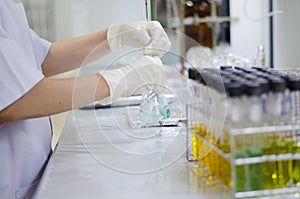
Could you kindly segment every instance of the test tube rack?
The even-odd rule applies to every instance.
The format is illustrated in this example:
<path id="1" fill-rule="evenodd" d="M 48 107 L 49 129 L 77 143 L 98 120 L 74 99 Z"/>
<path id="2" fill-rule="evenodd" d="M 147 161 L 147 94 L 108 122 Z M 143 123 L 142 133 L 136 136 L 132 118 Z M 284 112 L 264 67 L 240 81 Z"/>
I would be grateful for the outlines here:
<path id="1" fill-rule="evenodd" d="M 214 130 L 213 125 L 204 123 L 203 117 L 200 103 L 187 104 L 187 116 L 188 120 L 187 131 L 187 158 L 188 162 L 193 162 L 204 168 L 209 179 L 215 179 L 215 184 L 208 180 L 208 185 L 211 184 L 223 185 L 229 189 L 222 189 L 222 191 L 227 190 L 228 194 L 234 198 L 273 197 L 278 196 L 289 195 L 294 196 L 300 194 L 300 125 L 262 126 L 253 126 L 242 128 L 228 128 L 226 119 L 219 137 L 210 132 Z"/>

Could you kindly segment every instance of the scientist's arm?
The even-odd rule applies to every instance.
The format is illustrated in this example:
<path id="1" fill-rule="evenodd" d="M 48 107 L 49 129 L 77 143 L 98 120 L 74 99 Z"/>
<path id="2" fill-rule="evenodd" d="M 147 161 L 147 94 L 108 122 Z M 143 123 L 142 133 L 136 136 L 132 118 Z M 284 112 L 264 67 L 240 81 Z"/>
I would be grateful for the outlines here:
<path id="1" fill-rule="evenodd" d="M 42 65 L 42 69 L 45 76 L 48 77 L 64 72 L 80 67 L 82 63 L 88 56 L 92 51 L 96 49 L 93 55 L 98 55 L 90 59 L 89 61 L 93 61 L 110 53 L 111 51 L 106 39 L 107 29 L 102 30 L 88 35 L 70 39 L 57 42 L 52 44 L 48 53 Z"/>
<path id="2" fill-rule="evenodd" d="M 100 71 L 99 73 L 72 78 L 59 79 L 45 78 L 38 82 L 35 86 L 19 99 L 1 111 L 0 112 L 0 125 L 6 123 L 25 119 L 34 118 L 55 114 L 79 107 L 94 101 L 100 100 L 104 103 L 111 103 L 121 96 L 129 96 L 138 90 L 141 92 L 145 89 L 154 84 L 163 85 L 165 77 L 162 63 L 159 58 L 155 57 L 145 56 L 135 62 L 121 68 L 108 71 Z M 151 88 L 155 91 L 156 87 Z"/>
<path id="3" fill-rule="evenodd" d="M 29 118 L 33 118 L 51 115 L 75 108 L 80 106 L 103 98 L 109 96 L 109 88 L 106 82 L 101 75 L 97 74 L 89 75 L 74 78 L 58 79 L 44 78 L 37 84 L 27 93 L 18 100 L 0 112 L 0 125 L 6 123 L 10 122 Z"/>
<path id="4" fill-rule="evenodd" d="M 171 47 L 171 43 L 166 33 L 160 23 L 156 21 L 152 21 L 148 22 L 136 22 L 116 24 L 110 26 L 110 27 L 89 35 L 71 39 L 53 43 L 47 56 L 42 65 L 43 73 L 47 77 L 63 72 L 71 70 L 80 67 L 84 61 L 91 62 L 112 52 L 128 48 L 144 48 L 144 53 L 145 55 L 162 57 Z M 85 60 L 88 56 L 89 60 Z"/>

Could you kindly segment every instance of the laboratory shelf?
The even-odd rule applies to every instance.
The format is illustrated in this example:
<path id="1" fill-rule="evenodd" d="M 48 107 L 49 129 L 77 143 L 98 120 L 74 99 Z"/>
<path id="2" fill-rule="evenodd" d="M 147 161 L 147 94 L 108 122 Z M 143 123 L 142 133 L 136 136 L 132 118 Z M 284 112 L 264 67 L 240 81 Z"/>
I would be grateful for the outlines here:
<path id="1" fill-rule="evenodd" d="M 235 159 L 233 163 L 238 166 L 239 165 L 255 164 L 259 163 L 270 162 L 279 161 L 296 160 L 300 160 L 300 153 L 293 154 L 289 153 L 288 154 L 272 155 L 265 155 L 258 157 L 243 158 L 239 159 Z"/>
<path id="2" fill-rule="evenodd" d="M 267 190 L 249 191 L 245 192 L 235 193 L 235 198 L 258 198 L 262 199 L 267 198 L 297 198 L 299 194 L 300 190 L 300 187 L 291 187 L 287 188 L 283 188 Z"/>

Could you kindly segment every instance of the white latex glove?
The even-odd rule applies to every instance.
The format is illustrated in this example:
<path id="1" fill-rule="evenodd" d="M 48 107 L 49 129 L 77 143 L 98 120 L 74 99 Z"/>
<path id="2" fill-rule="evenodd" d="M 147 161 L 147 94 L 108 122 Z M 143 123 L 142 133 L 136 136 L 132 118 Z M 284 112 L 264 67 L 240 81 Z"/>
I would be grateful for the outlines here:
<path id="1" fill-rule="evenodd" d="M 100 104 L 110 104 L 116 100 L 120 97 L 124 97 L 129 96 L 133 94 L 140 94 L 145 92 L 149 90 L 153 90 L 159 92 L 163 87 L 165 79 L 165 74 L 161 60 L 158 57 L 144 56 L 133 63 L 128 65 L 121 68 L 108 71 L 101 71 L 99 72 L 103 77 L 106 81 L 109 87 L 110 91 L 110 96 L 104 99 L 100 100 Z"/>
<path id="2" fill-rule="evenodd" d="M 158 21 L 150 21 L 148 22 L 135 22 L 111 25 L 108 30 L 107 37 L 108 43 L 112 51 L 115 51 L 130 47 L 133 48 L 145 48 L 144 55 L 154 56 L 158 56 L 160 57 L 170 50 L 171 46 L 171 43 L 166 33 L 161 25 Z"/>

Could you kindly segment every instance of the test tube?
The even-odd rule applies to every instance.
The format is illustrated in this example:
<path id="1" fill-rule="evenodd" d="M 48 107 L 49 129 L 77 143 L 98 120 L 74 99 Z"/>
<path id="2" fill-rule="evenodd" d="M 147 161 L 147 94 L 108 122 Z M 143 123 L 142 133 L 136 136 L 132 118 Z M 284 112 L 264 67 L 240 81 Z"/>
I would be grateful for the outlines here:
<path id="1" fill-rule="evenodd" d="M 272 74 L 272 72 L 268 72 L 273 76 L 268 77 L 271 91 L 268 96 L 268 112 L 270 116 L 270 125 L 284 125 L 285 123 L 284 119 L 285 115 L 285 101 L 286 83 L 284 79 L 277 76 L 277 77 Z M 279 160 L 275 162 L 277 170 L 272 174 L 273 188 L 286 187 L 288 180 L 288 161 L 283 161 Z M 289 147 L 288 149 L 286 133 L 282 132 L 274 132 L 273 135 L 273 141 L 271 151 L 274 154 L 278 155 L 288 153 Z"/>
<path id="2" fill-rule="evenodd" d="M 269 76 L 268 78 L 270 89 L 270 91 L 267 98 L 267 112 L 269 116 L 269 125 L 279 125 L 283 123 L 282 116 L 284 116 L 284 92 L 286 88 L 286 83 L 284 82 L 286 81 L 281 78 L 273 76 Z"/>
<path id="3" fill-rule="evenodd" d="M 289 77 L 287 81 L 288 82 L 289 94 L 287 100 L 286 99 L 288 106 L 289 119 L 292 123 L 293 124 L 297 124 L 295 123 L 300 122 L 299 119 L 300 108 L 299 104 L 300 100 L 300 78 L 294 77 Z"/>
<path id="4" fill-rule="evenodd" d="M 263 122 L 263 114 L 262 99 L 263 93 L 267 91 L 266 88 L 264 91 L 264 81 L 251 81 L 247 82 L 246 87 L 247 98 L 246 102 L 248 111 L 247 118 L 248 123 L 247 126 L 261 126 Z M 253 164 L 245 165 L 245 170 L 249 168 L 249 172 L 245 172 L 246 182 L 249 182 L 245 189 L 254 190 L 260 190 L 264 188 L 262 183 L 263 177 L 262 163 L 257 163 Z M 249 136 L 245 136 L 245 140 L 247 140 L 246 144 L 246 148 L 248 157 L 257 157 L 262 156 L 263 139 L 260 137 L 264 134 L 258 133 L 256 134 L 250 134 Z"/>
<path id="5" fill-rule="evenodd" d="M 198 121 L 199 117 L 198 119 L 197 109 L 198 109 L 197 104 L 195 104 L 197 100 L 197 88 L 198 84 L 196 81 L 197 68 L 189 68 L 188 71 L 188 76 L 187 85 L 189 93 L 189 108 L 188 112 L 189 116 L 189 119 L 191 123 L 191 151 L 193 156 L 197 159 L 198 155 L 198 151 L 199 139 L 197 136 L 198 130 Z"/>
<path id="6" fill-rule="evenodd" d="M 300 97 L 299 99 L 300 83 L 300 78 L 293 76 L 289 76 L 289 78 L 287 78 L 288 86 L 288 90 L 286 100 L 288 117 L 287 121 L 290 121 L 290 124 L 294 125 L 298 123 L 299 121 L 299 103 Z M 299 171 L 300 161 L 298 160 L 289 160 L 288 163 L 288 173 L 289 177 L 288 186 L 294 186 L 300 183 L 300 178 Z M 287 145 L 289 154 L 290 153 L 295 153 L 300 152 L 300 148 L 299 144 L 297 140 L 297 134 L 298 133 L 295 131 L 285 133 L 288 135 Z"/>
<path id="7" fill-rule="evenodd" d="M 197 77 L 199 74 L 198 70 L 195 68 L 189 68 L 188 71 L 188 81 L 187 83 L 188 89 L 190 96 L 190 102 L 188 103 L 193 103 L 197 102 L 197 100 L 199 96 L 199 85 L 197 81 Z"/>
<path id="8" fill-rule="evenodd" d="M 198 98 L 202 108 L 203 118 L 201 118 L 202 134 L 210 143 L 216 143 L 217 147 L 226 153 L 230 153 L 230 145 L 228 131 L 227 129 L 253 127 L 269 125 L 285 125 L 289 121 L 296 123 L 299 119 L 299 110 L 295 109 L 297 101 L 299 107 L 300 79 L 292 78 L 282 73 L 275 72 L 267 69 L 255 68 L 251 69 L 238 67 L 234 68 L 230 67 L 224 67 L 220 70 L 214 69 L 205 69 L 197 72 L 199 76 L 190 78 L 197 83 L 200 89 Z M 237 191 L 246 191 L 259 190 L 265 188 L 274 188 L 285 187 L 289 181 L 297 182 L 300 181 L 300 176 L 298 166 L 300 166 L 300 161 L 275 161 L 253 164 L 247 164 L 236 167 L 236 175 L 237 177 L 235 186 Z M 247 158 L 265 155 L 278 155 L 284 153 L 294 153 L 299 149 L 295 143 L 295 135 L 290 136 L 285 133 L 272 132 L 267 133 L 244 135 L 237 136 L 235 150 L 234 158 Z M 226 184 L 230 185 L 231 181 L 230 172 L 226 172 L 230 166 L 223 158 L 212 149 L 202 161 L 208 169 L 212 173 L 219 178 Z M 223 133 L 218 137 L 218 123 L 220 119 L 216 113 L 222 101 L 226 101 L 225 107 L 227 112 L 225 126 Z M 222 98 L 222 89 L 219 88 L 222 83 L 224 85 L 227 97 L 227 101 Z M 213 122 L 209 125 L 210 118 Z M 224 169 L 217 169 L 221 167 Z"/>

